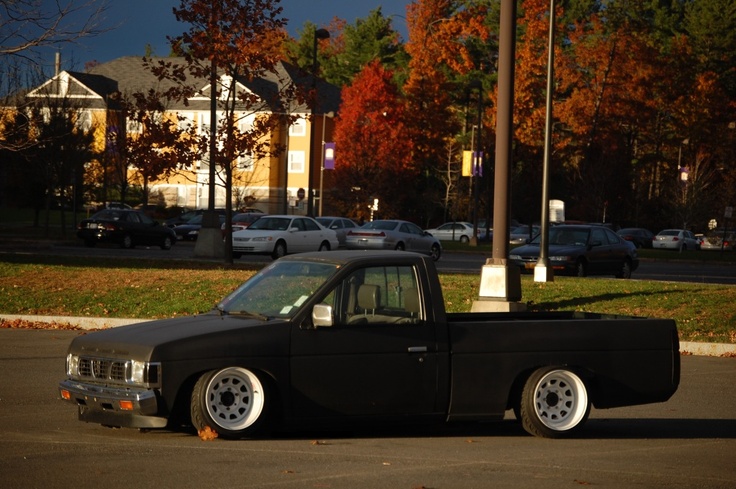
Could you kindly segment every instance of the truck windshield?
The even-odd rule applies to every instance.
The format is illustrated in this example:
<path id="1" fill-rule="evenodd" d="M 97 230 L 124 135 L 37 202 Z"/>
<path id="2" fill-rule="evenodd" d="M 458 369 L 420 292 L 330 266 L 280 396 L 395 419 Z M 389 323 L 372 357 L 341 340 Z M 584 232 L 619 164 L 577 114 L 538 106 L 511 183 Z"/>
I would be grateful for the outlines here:
<path id="1" fill-rule="evenodd" d="M 264 319 L 277 318 L 291 318 L 308 300 L 338 269 L 338 265 L 303 261 L 277 261 L 259 272 L 244 283 L 220 302 L 217 307 L 221 314 L 234 314 L 253 316 Z"/>

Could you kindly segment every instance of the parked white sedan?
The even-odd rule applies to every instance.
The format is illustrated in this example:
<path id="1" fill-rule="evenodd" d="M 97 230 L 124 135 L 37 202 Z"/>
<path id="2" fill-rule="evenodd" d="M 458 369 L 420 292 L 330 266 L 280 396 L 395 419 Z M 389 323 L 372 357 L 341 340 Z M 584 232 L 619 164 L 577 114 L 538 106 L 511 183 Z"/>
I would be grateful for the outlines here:
<path id="1" fill-rule="evenodd" d="M 311 251 L 326 251 L 337 249 L 339 244 L 335 231 L 322 227 L 312 218 L 303 216 L 283 215 L 268 215 L 257 220 L 247 228 L 233 233 L 232 237 L 233 257 L 238 259 L 244 254 L 270 255 L 274 259 L 290 254 Z"/>
<path id="2" fill-rule="evenodd" d="M 652 247 L 655 249 L 671 249 L 680 251 L 689 250 L 695 250 L 700 249 L 700 243 L 693 233 L 687 230 L 679 229 L 666 229 L 659 232 L 652 240 Z"/>

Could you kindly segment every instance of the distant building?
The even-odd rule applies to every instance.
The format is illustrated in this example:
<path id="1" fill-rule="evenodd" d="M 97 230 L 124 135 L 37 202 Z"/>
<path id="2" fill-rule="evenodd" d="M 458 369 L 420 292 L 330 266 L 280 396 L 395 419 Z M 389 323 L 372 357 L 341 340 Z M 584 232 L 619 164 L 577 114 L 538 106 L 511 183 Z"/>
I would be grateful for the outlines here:
<path id="1" fill-rule="evenodd" d="M 233 180 L 233 202 L 243 203 L 270 213 L 306 213 L 306 200 L 298 198 L 309 185 L 309 171 L 315 183 L 320 181 L 322 142 L 331 140 L 333 125 L 332 115 L 337 112 L 340 102 L 340 88 L 309 76 L 295 66 L 282 62 L 277 65 L 276 73 L 269 73 L 265 79 L 235 80 L 237 90 L 246 90 L 257 95 L 264 102 L 262 111 L 266 112 L 298 116 L 297 121 L 287 126 L 286 122 L 269 136 L 269 144 L 286 148 L 280 154 L 258 160 L 247 157 L 239 158 Z M 86 129 L 94 128 L 96 145 L 106 152 L 116 151 L 109 143 L 111 133 L 123 130 L 127 136 L 132 137 L 141 130 L 134 121 L 125 120 L 119 102 L 120 98 L 152 89 L 163 91 L 174 84 L 168 80 L 160 80 L 143 65 L 141 57 L 121 58 L 95 66 L 86 72 L 59 71 L 50 79 L 19 97 L 28 103 L 59 98 L 72 99 L 78 109 L 77 126 Z M 209 169 L 208 161 L 203 160 L 178 170 L 168 178 L 148 183 L 149 203 L 192 208 L 206 208 L 208 204 Z M 166 109 L 166 116 L 174 118 L 181 124 L 193 125 L 199 133 L 209 130 L 210 116 L 209 80 L 201 80 L 199 94 Z M 314 85 L 317 95 L 314 124 L 310 124 L 310 108 L 304 103 L 276 99 L 280 87 L 294 83 L 309 91 Z M 128 164 L 128 181 L 134 185 L 143 185 L 140 174 L 134 166 Z M 217 185 L 215 207 L 225 207 L 224 189 Z M 258 117 L 258 113 L 244 112 L 241 124 L 250 124 Z M 183 58 L 153 58 L 175 63 L 183 63 Z M 313 136 L 313 157 L 309 158 L 310 140 Z"/>

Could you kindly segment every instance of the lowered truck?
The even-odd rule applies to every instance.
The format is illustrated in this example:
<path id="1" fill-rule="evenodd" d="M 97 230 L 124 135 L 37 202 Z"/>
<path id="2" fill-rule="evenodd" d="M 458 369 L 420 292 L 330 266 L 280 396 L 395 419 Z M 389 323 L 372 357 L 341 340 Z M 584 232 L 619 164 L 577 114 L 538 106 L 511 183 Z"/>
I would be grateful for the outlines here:
<path id="1" fill-rule="evenodd" d="M 527 432 L 537 436 L 555 438 L 573 434 L 583 426 L 593 405 L 597 409 L 667 401 L 676 391 L 680 374 L 679 343 L 675 322 L 668 320 L 574 312 L 446 313 L 438 275 L 431 257 L 401 251 L 336 251 L 293 255 L 276 260 L 249 279 L 206 314 L 140 323 L 78 336 L 71 342 L 66 361 L 67 378 L 59 384 L 61 398 L 77 406 L 79 420 L 115 427 L 212 430 L 225 439 L 247 437 L 275 428 L 314 425 L 500 420 L 511 409 Z"/>

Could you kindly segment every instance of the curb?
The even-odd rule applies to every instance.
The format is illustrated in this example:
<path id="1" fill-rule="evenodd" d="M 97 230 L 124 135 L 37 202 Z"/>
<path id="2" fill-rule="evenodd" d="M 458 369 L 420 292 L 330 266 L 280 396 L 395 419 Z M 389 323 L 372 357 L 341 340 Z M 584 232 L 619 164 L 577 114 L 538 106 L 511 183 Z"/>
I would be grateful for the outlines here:
<path id="1" fill-rule="evenodd" d="M 0 314 L 0 322 L 19 320 L 31 322 L 52 323 L 70 324 L 79 328 L 87 330 L 94 329 L 101 329 L 117 327 L 132 324 L 153 321 L 149 319 L 121 318 L 107 318 L 60 316 L 18 315 L 8 315 Z M 685 354 L 701 356 L 728 357 L 736 357 L 736 344 L 712 343 L 690 342 L 680 342 L 680 353 Z"/>

